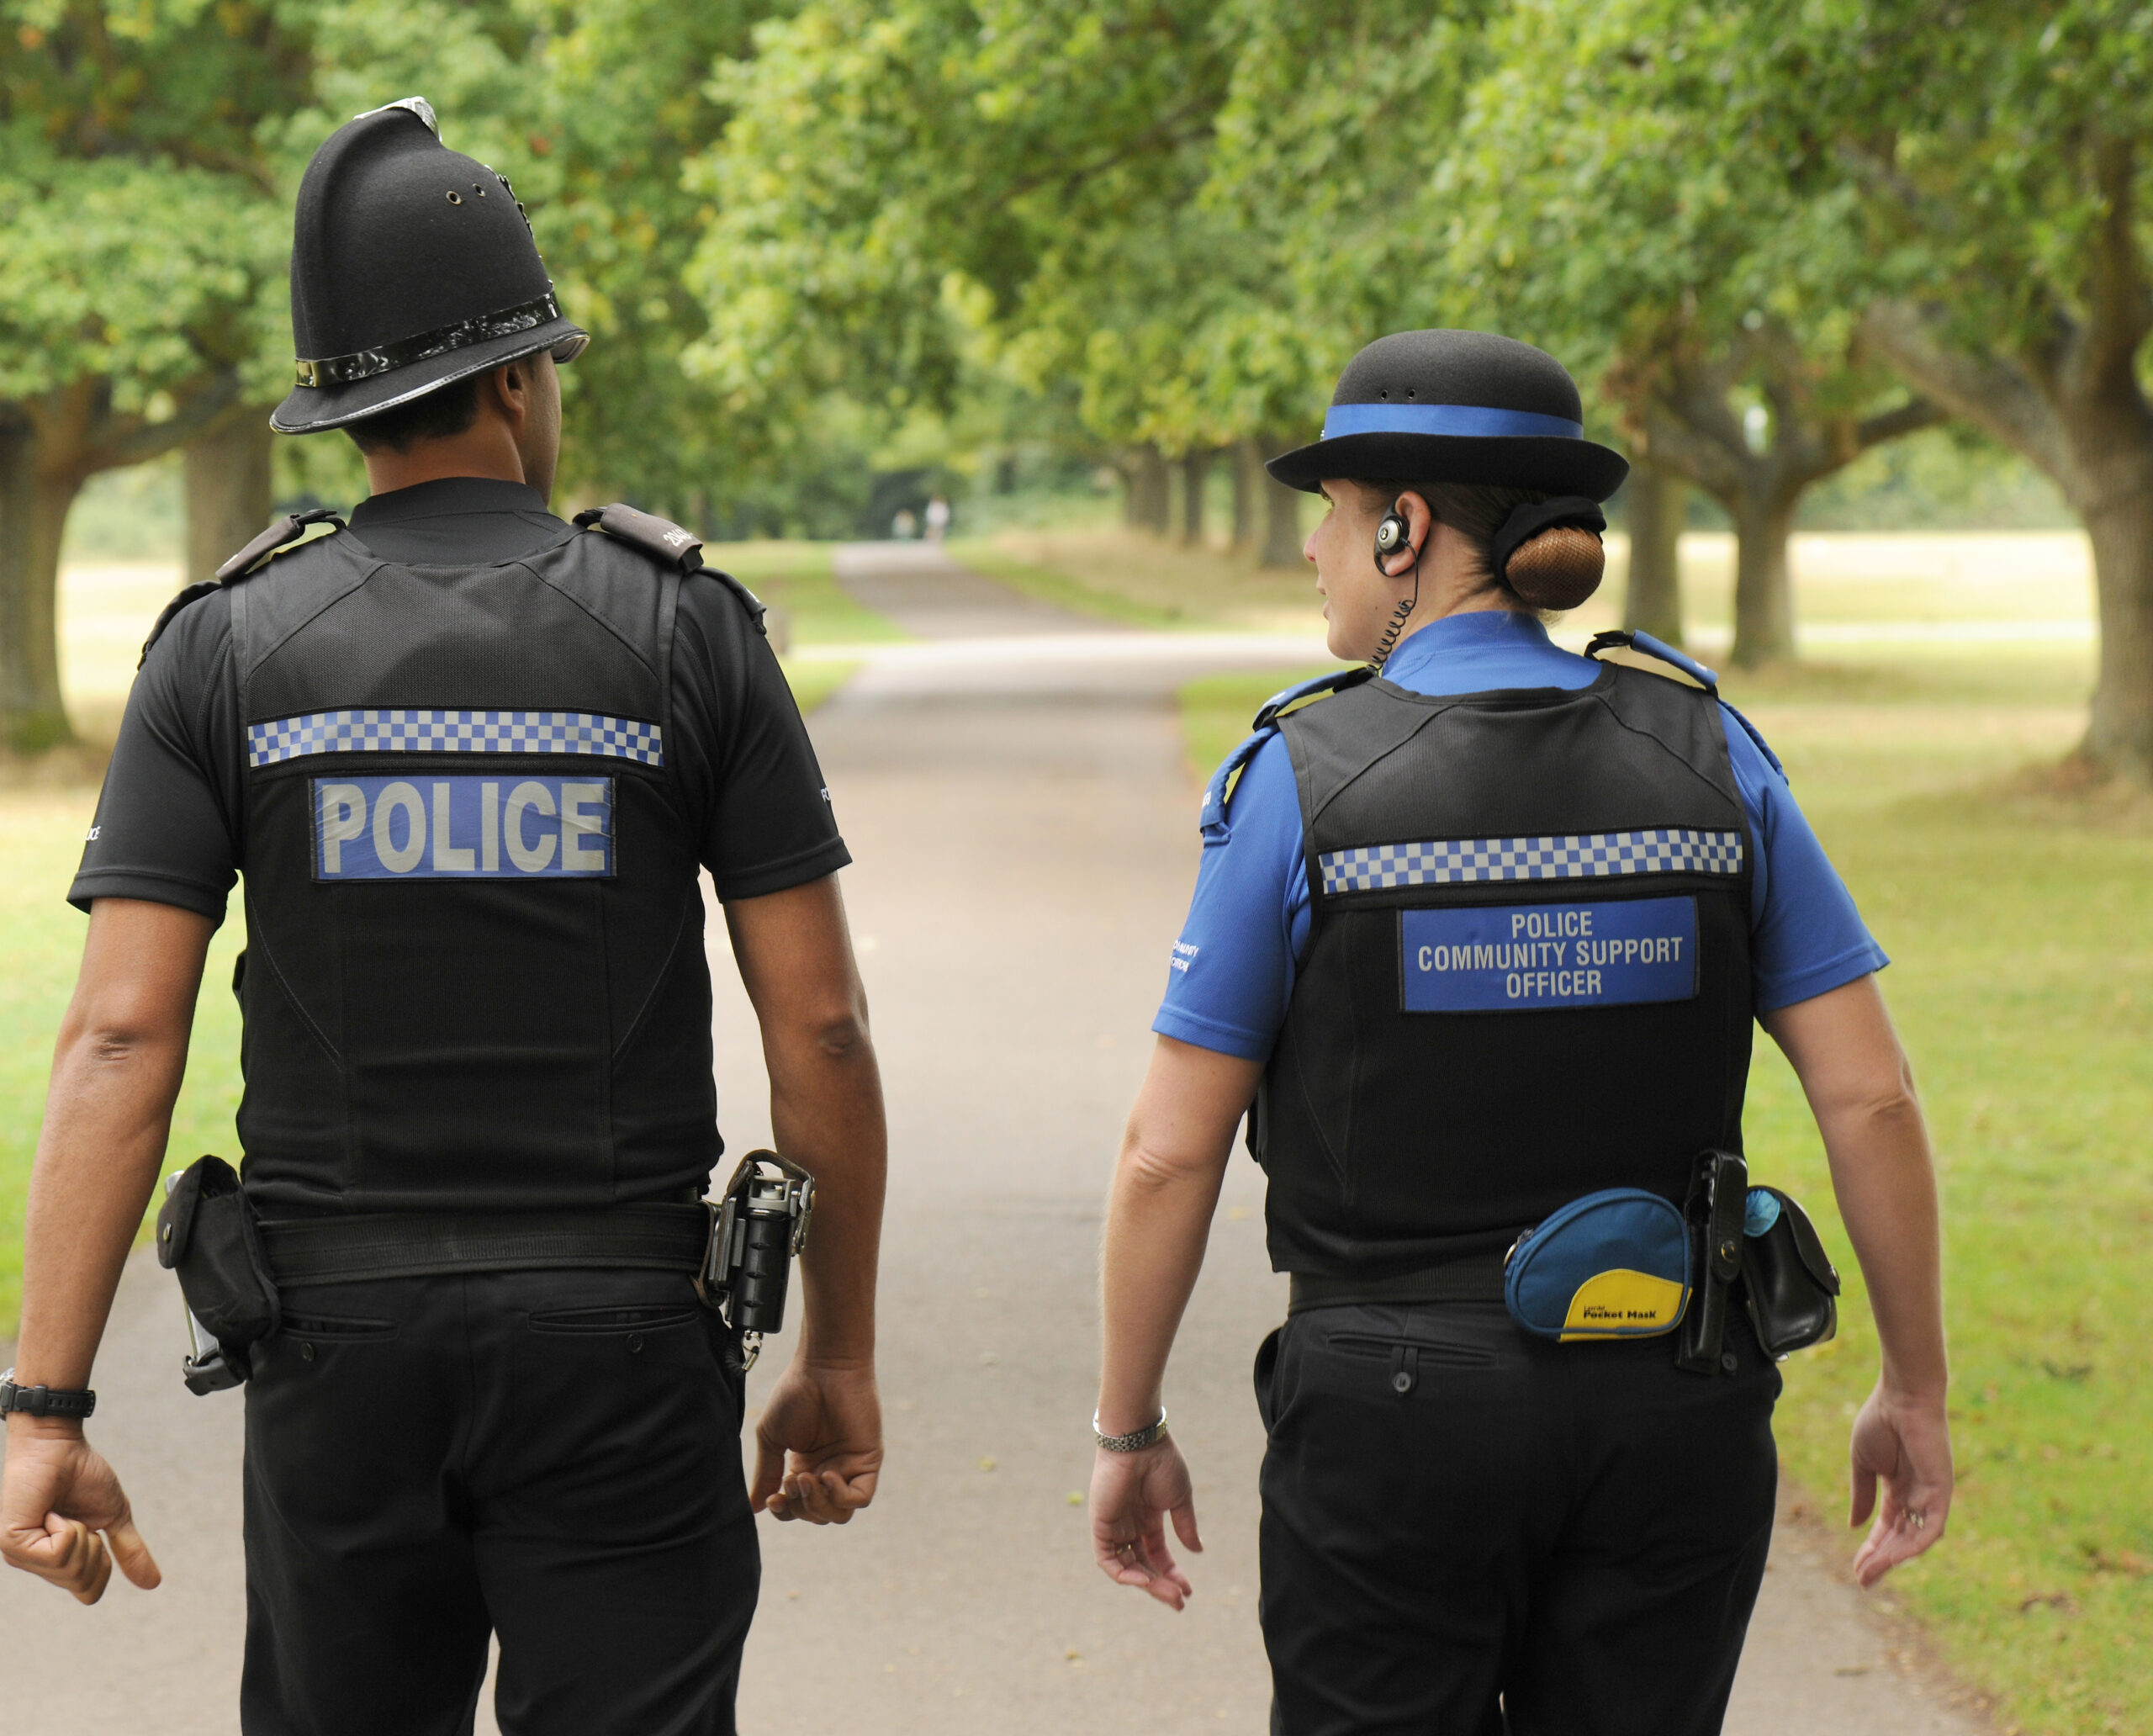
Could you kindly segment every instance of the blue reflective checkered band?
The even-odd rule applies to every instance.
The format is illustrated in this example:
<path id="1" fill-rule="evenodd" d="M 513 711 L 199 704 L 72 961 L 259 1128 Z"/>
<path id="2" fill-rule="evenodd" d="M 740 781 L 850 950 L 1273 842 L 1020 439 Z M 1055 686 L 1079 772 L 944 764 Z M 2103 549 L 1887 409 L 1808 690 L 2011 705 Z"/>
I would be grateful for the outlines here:
<path id="1" fill-rule="evenodd" d="M 1359 433 L 1394 432 L 1471 437 L 1531 437 L 1583 438 L 1583 423 L 1549 415 L 1480 406 L 1380 403 L 1334 404 L 1327 410 L 1322 437 L 1326 440 Z"/>
<path id="2" fill-rule="evenodd" d="M 595 714 L 565 712 L 466 711 L 384 708 L 309 714 L 248 726 L 250 765 L 257 769 L 309 755 L 342 753 L 404 753 L 580 755 L 625 760 L 654 767 L 664 765 L 661 727 L 657 724 Z"/>
<path id="3" fill-rule="evenodd" d="M 1657 873 L 1738 874 L 1744 847 L 1740 833 L 1664 828 L 1619 834 L 1420 842 L 1378 845 L 1324 853 L 1320 859 L 1325 894 L 1432 884 L 1575 879 Z"/>

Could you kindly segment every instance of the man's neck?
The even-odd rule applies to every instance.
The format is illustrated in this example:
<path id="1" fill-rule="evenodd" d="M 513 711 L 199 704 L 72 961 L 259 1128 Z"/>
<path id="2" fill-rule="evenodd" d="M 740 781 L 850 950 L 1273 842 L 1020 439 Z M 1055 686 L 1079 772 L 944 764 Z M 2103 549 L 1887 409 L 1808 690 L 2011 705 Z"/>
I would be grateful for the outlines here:
<path id="1" fill-rule="evenodd" d="M 370 492 L 378 495 L 435 480 L 468 478 L 527 484 L 529 479 L 515 444 L 504 437 L 480 437 L 486 431 L 473 429 L 470 436 L 417 442 L 405 452 L 386 449 L 363 455 Z"/>

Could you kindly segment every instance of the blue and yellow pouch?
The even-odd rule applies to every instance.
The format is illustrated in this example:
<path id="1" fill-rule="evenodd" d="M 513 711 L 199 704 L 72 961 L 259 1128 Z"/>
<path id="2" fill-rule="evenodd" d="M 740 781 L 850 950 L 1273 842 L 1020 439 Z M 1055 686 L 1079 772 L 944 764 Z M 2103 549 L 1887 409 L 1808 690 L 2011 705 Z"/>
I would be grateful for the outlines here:
<path id="1" fill-rule="evenodd" d="M 1570 1203 L 1521 1235 L 1505 1262 L 1505 1301 L 1512 1318 L 1527 1331 L 1565 1343 L 1660 1336 L 1675 1331 L 1690 1304 L 1693 1284 L 1693 1239 L 1682 1209 L 1658 1194 L 1627 1188 L 1597 1191 Z"/>

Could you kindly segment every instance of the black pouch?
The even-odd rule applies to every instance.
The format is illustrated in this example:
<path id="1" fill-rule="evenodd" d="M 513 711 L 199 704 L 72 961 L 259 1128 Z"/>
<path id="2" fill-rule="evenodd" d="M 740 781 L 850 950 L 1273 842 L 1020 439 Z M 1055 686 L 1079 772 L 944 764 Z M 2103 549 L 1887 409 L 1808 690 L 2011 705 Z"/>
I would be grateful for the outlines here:
<path id="1" fill-rule="evenodd" d="M 1776 1358 L 1829 1341 L 1836 1333 L 1836 1301 L 1841 1281 L 1811 1220 L 1795 1199 L 1775 1188 L 1751 1188 L 1747 1197 L 1741 1278 L 1745 1305 L 1762 1349 Z"/>
<path id="2" fill-rule="evenodd" d="M 1677 1366 L 1688 1372 L 1712 1376 L 1727 1371 L 1724 1334 L 1730 1289 L 1742 1272 L 1747 1184 L 1746 1162 L 1738 1155 L 1707 1150 L 1696 1158 L 1685 1214 L 1693 1241 L 1694 1290 L 1691 1303 L 1678 1330 Z"/>
<path id="3" fill-rule="evenodd" d="M 204 1156 L 172 1180 L 156 1222 L 159 1263 L 177 1273 L 198 1341 L 184 1367 L 188 1385 L 198 1393 L 237 1385 L 251 1374 L 248 1349 L 278 1330 L 280 1312 L 278 1294 L 261 1251 L 255 1224 L 234 1169 L 219 1156 Z"/>

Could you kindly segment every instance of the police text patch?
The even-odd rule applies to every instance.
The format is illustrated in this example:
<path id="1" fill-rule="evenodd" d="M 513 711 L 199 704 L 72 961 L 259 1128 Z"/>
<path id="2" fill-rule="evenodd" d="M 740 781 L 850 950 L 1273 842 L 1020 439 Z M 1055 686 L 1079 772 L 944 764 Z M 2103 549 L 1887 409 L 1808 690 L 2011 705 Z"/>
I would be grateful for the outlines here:
<path id="1" fill-rule="evenodd" d="M 1693 897 L 1644 900 L 1470 908 L 1406 909 L 1400 913 L 1402 1004 L 1406 1012 L 1471 1012 L 1633 1004 L 1689 999 L 1697 992 L 1697 918 Z"/>
<path id="2" fill-rule="evenodd" d="M 378 776 L 311 780 L 315 878 L 320 881 L 562 877 L 609 877 L 615 873 L 612 778 L 553 776 L 495 779 L 458 775 L 405 778 Z"/>

